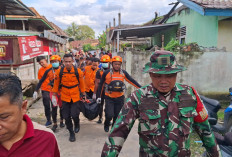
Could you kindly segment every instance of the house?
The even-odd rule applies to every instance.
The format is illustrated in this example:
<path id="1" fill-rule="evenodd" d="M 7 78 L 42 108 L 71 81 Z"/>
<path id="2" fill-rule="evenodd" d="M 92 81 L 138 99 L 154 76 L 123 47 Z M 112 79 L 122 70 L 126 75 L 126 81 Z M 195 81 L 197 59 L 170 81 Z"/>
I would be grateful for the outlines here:
<path id="1" fill-rule="evenodd" d="M 65 45 L 67 41 L 68 36 L 57 26 L 53 23 L 50 23 L 45 17 L 40 15 L 33 7 L 29 8 L 24 5 L 21 1 L 14 0 L 10 0 L 6 2 L 0 2 L 1 7 L 6 8 L 4 13 L 0 11 L 2 21 L 1 19 L 0 38 L 0 72 L 2 73 L 11 71 L 16 73 L 21 79 L 32 79 L 37 78 L 37 72 L 38 68 L 35 57 L 40 55 L 44 55 L 48 56 L 61 51 L 65 51 Z"/>
<path id="2" fill-rule="evenodd" d="M 65 49 L 66 40 L 68 36 L 65 32 L 56 25 L 53 23 L 48 21 L 45 16 L 41 16 L 37 11 L 35 8 L 31 7 L 28 8 L 36 15 L 34 16 L 30 16 L 10 15 L 6 15 L 6 29 L 11 30 L 21 30 L 26 31 L 39 32 L 41 37 L 43 37 L 43 41 L 45 46 L 45 50 L 46 54 L 51 54 L 55 52 L 60 52 L 60 51 L 64 52 L 66 48 Z"/>
<path id="3" fill-rule="evenodd" d="M 216 47 L 220 49 L 224 48 L 227 51 L 232 51 L 232 43 L 231 45 L 232 37 L 232 2 L 229 0 L 177 0 L 184 5 L 180 7 L 172 12 L 169 16 L 165 23 L 170 23 L 179 22 L 179 27 L 176 36 L 172 37 L 177 39 L 182 43 L 187 43 L 196 42 L 199 46 L 206 47 Z"/>
<path id="4" fill-rule="evenodd" d="M 71 43 L 71 47 L 74 49 L 82 49 L 83 45 L 89 44 L 94 47 L 96 47 L 99 43 L 98 39 L 85 39 L 87 40 L 83 40 L 73 41 Z"/>
<path id="5" fill-rule="evenodd" d="M 176 35 L 177 30 L 179 23 L 170 23 L 166 24 L 162 23 L 161 24 L 157 23 L 155 25 L 151 23 L 151 24 L 147 23 L 144 25 L 121 25 L 121 16 L 119 12 L 119 23 L 117 27 L 110 27 L 107 31 L 106 35 L 107 39 L 107 44 L 109 44 L 113 47 L 114 51 L 113 52 L 118 52 L 122 50 L 120 50 L 121 44 L 130 43 L 133 49 L 134 46 L 132 45 L 136 44 L 140 45 L 141 44 L 149 46 L 154 45 L 162 46 L 170 41 L 172 37 Z M 160 19 L 156 21 L 162 21 Z M 163 35 L 165 35 L 165 38 L 163 38 Z M 117 47 L 117 51 L 116 50 Z"/>
<path id="6" fill-rule="evenodd" d="M 1 1 L 0 3 L 1 5 L 0 14 L 0 29 L 6 29 L 6 19 L 5 15 L 18 15 L 31 16 L 35 16 L 35 14 L 26 6 L 20 1 L 18 0 L 9 0 L 5 1 Z"/>
<path id="7" fill-rule="evenodd" d="M 6 15 L 6 29 L 15 30 L 33 31 L 42 32 L 45 30 L 53 30 L 52 26 L 51 25 L 47 19 L 39 14 L 35 8 L 31 7 L 28 8 L 35 14 L 35 16 L 31 16 L 15 15 Z"/>

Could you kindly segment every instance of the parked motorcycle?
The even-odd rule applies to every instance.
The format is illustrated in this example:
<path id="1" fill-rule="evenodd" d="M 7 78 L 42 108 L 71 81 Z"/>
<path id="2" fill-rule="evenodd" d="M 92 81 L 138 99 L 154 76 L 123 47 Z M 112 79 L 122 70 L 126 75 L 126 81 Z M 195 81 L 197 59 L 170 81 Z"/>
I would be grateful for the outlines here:
<path id="1" fill-rule="evenodd" d="M 202 96 L 200 96 L 208 112 L 209 118 L 208 116 L 208 120 L 210 124 L 213 131 L 214 131 L 215 137 L 220 148 L 223 157 L 232 157 L 232 88 L 230 88 L 229 91 L 230 92 L 229 96 L 231 100 L 230 105 L 225 109 L 224 116 L 224 123 L 222 124 L 217 123 L 218 119 L 217 113 L 221 107 L 219 101 Z"/>
<path id="2" fill-rule="evenodd" d="M 223 136 L 220 134 L 216 132 L 214 132 L 215 137 L 219 146 L 223 157 L 232 157 L 232 132 L 228 132 L 224 134 L 226 135 Z"/>
<path id="3" fill-rule="evenodd" d="M 228 97 L 230 98 L 230 105 L 225 109 L 224 114 L 224 120 L 223 124 L 221 124 L 217 123 L 218 117 L 217 118 L 217 113 L 221 107 L 220 103 L 216 100 L 207 98 L 203 96 L 201 96 L 201 98 L 208 112 L 210 121 L 212 122 L 211 126 L 213 130 L 213 131 L 218 132 L 222 134 L 225 134 L 227 132 L 232 132 L 232 87 L 230 88 L 229 89 L 229 93 Z"/>

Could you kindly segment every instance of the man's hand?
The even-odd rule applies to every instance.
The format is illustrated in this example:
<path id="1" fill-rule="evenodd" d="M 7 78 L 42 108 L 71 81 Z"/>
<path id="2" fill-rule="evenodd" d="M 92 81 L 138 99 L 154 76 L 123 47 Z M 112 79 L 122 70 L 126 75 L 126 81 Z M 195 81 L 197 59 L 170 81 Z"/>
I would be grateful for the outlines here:
<path id="1" fill-rule="evenodd" d="M 35 101 L 38 97 L 38 93 L 35 91 L 33 94 L 33 98 Z"/>
<path id="2" fill-rule="evenodd" d="M 82 95 L 81 100 L 83 102 L 87 101 L 86 100 L 86 95 Z"/>
<path id="3" fill-rule="evenodd" d="M 100 104 L 101 102 L 101 98 L 98 98 L 97 100 L 97 104 Z"/>
<path id="4" fill-rule="evenodd" d="M 93 94 L 92 99 L 95 100 L 96 100 L 96 94 Z"/>

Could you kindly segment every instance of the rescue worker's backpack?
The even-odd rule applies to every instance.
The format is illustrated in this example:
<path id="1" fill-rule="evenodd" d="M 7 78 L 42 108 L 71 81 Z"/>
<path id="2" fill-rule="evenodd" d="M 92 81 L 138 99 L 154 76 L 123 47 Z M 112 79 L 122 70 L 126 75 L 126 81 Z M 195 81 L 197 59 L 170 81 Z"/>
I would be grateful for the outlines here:
<path id="1" fill-rule="evenodd" d="M 66 86 L 61 84 L 61 81 L 64 73 L 69 73 L 67 72 L 63 72 L 65 67 L 66 66 L 61 66 L 60 73 L 59 74 L 60 80 L 60 84 L 59 88 L 62 89 L 60 88 L 64 87 L 69 89 L 74 88 L 78 86 L 79 86 L 79 75 L 77 67 L 74 66 L 75 74 L 76 77 L 78 81 L 78 84 L 77 84 L 73 86 Z"/>
<path id="2" fill-rule="evenodd" d="M 106 90 L 110 92 L 123 92 L 126 88 L 126 86 L 124 82 L 120 80 L 115 80 L 111 81 L 108 85 L 106 85 Z M 112 80 L 112 78 L 113 72 L 111 68 L 110 72 L 111 76 L 111 80 Z M 124 75 L 123 71 L 121 69 L 120 74 Z"/>
<path id="3" fill-rule="evenodd" d="M 98 115 L 100 110 L 100 108 L 99 104 L 95 103 L 97 102 L 92 99 L 90 99 L 85 102 L 84 103 L 84 111 L 83 113 L 86 118 L 90 120 L 91 120 L 95 119 Z"/>

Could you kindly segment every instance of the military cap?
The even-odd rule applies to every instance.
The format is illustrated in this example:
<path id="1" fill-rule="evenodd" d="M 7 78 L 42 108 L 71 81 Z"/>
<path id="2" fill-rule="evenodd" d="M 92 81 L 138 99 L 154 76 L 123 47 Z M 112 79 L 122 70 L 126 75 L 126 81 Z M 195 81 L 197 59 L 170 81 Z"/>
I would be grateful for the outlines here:
<path id="1" fill-rule="evenodd" d="M 150 58 L 150 62 L 148 62 L 145 66 L 144 70 L 142 71 L 145 73 L 151 73 L 164 74 L 168 74 L 177 73 L 186 70 L 186 68 L 185 67 L 178 64 L 177 65 L 176 59 L 173 53 L 169 51 L 161 50 L 154 52 Z"/>

